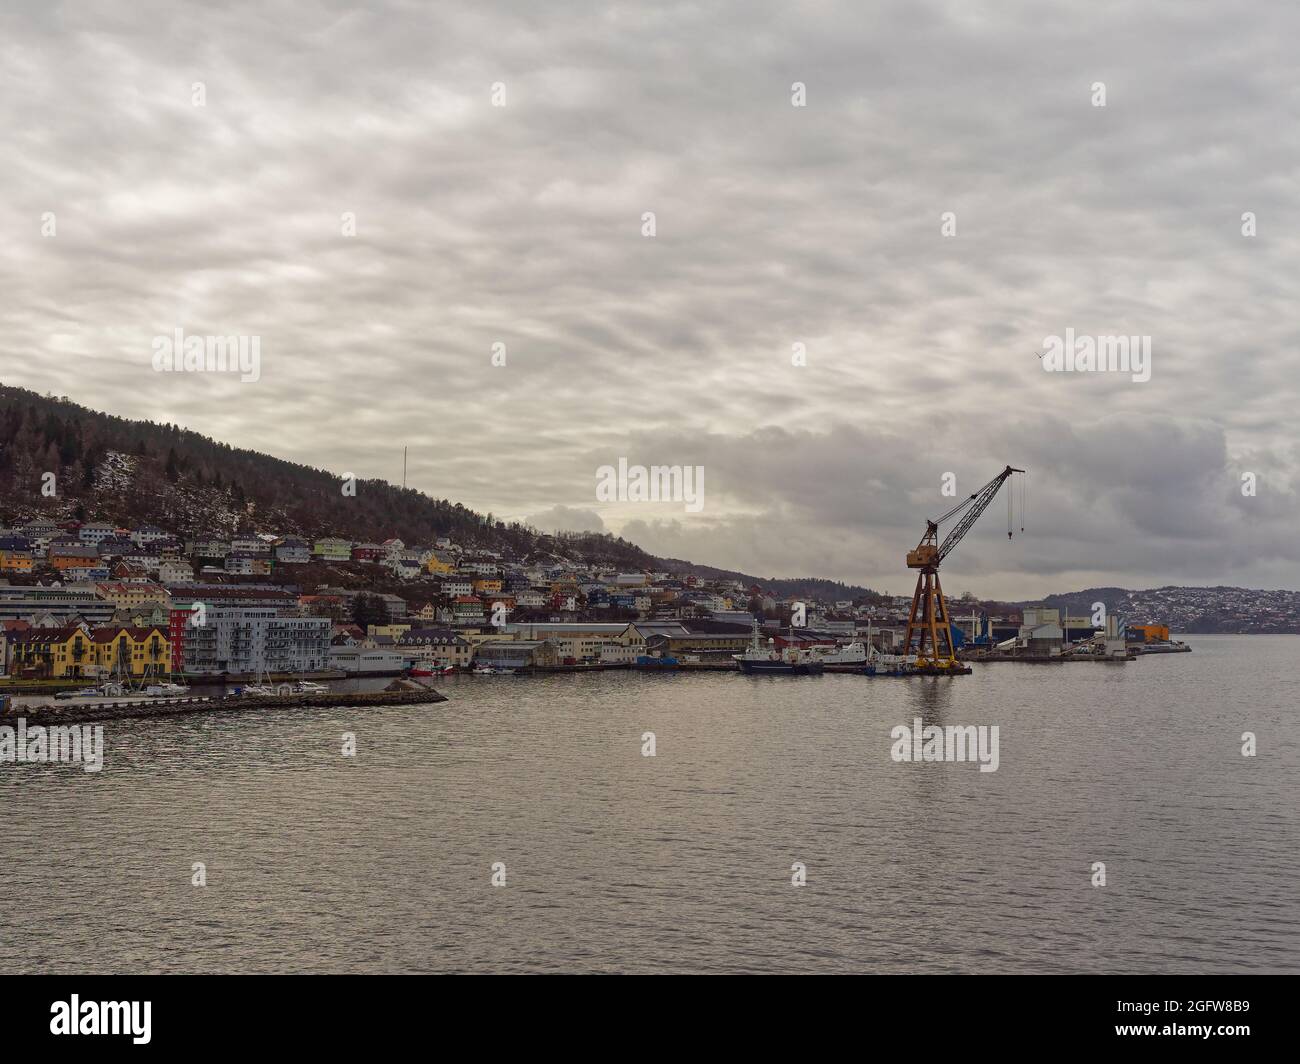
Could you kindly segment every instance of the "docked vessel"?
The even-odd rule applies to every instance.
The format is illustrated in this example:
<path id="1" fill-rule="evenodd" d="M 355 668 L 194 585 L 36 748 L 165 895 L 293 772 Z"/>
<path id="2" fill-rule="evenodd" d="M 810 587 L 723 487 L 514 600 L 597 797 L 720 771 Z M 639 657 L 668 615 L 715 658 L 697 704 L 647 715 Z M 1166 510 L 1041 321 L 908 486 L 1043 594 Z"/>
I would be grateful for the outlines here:
<path id="1" fill-rule="evenodd" d="M 843 646 L 829 647 L 812 647 L 812 654 L 825 665 L 863 666 L 868 664 L 869 658 L 866 646 L 861 642 L 856 641 Z"/>
<path id="2" fill-rule="evenodd" d="M 756 620 L 753 626 L 751 645 L 743 654 L 733 655 L 741 671 L 750 674 L 815 675 L 824 672 L 824 662 L 809 651 L 792 648 L 777 651 L 773 640 L 769 639 L 766 648 L 761 643 Z"/>
<path id="3" fill-rule="evenodd" d="M 905 655 L 888 655 L 873 650 L 871 658 L 862 669 L 863 675 L 876 676 L 900 676 L 909 675 L 915 671 L 915 664 L 913 659 Z"/>

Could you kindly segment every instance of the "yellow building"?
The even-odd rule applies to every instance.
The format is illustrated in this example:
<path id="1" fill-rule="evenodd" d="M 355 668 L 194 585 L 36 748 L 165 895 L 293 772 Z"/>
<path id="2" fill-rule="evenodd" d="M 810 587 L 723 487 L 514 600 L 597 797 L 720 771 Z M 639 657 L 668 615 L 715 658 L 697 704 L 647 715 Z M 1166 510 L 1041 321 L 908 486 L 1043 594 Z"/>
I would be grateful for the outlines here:
<path id="1" fill-rule="evenodd" d="M 119 627 L 97 629 L 92 633 L 100 674 L 104 676 L 126 675 L 133 678 L 169 676 L 171 671 L 171 657 L 170 642 L 167 630 L 158 626 L 137 628 Z"/>
<path id="2" fill-rule="evenodd" d="M 162 606 L 166 609 L 170 607 L 170 595 L 163 586 L 152 582 L 107 582 L 96 584 L 96 592 L 99 597 L 113 603 L 117 609 L 133 610 L 155 603 Z"/>
<path id="3" fill-rule="evenodd" d="M 114 627 L 91 630 L 82 624 L 60 628 L 34 628 L 10 638 L 12 670 L 17 674 L 43 678 L 91 678 L 165 676 L 170 674 L 170 644 L 166 630 L 157 626 L 140 628 Z"/>
<path id="4" fill-rule="evenodd" d="M 493 594 L 501 591 L 503 587 L 503 582 L 500 578 L 490 577 L 477 577 L 472 582 L 472 587 L 475 594 Z"/>
<path id="5" fill-rule="evenodd" d="M 436 552 L 431 552 L 423 564 L 427 573 L 434 574 L 442 574 L 454 572 L 455 567 L 454 561 L 448 556 L 441 556 Z"/>
<path id="6" fill-rule="evenodd" d="M 23 573 L 31 573 L 34 564 L 31 552 L 15 550 L 0 550 L 0 572 Z"/>

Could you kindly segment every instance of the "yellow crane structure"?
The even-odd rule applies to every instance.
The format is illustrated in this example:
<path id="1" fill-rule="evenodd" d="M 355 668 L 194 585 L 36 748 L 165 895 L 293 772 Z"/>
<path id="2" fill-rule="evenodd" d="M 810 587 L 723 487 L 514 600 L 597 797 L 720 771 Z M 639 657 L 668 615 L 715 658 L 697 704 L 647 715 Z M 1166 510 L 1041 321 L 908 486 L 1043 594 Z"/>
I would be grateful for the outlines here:
<path id="1" fill-rule="evenodd" d="M 939 565 L 961 540 L 992 501 L 1004 482 L 1014 474 L 1025 471 L 1009 466 L 982 487 L 945 514 L 934 520 L 927 520 L 927 529 L 916 548 L 907 553 L 907 567 L 920 570 L 910 611 L 903 650 L 905 654 L 916 653 L 916 669 L 927 672 L 968 671 L 956 658 L 949 615 L 938 575 Z M 940 544 L 938 538 L 939 526 L 965 510 L 964 514 Z"/>

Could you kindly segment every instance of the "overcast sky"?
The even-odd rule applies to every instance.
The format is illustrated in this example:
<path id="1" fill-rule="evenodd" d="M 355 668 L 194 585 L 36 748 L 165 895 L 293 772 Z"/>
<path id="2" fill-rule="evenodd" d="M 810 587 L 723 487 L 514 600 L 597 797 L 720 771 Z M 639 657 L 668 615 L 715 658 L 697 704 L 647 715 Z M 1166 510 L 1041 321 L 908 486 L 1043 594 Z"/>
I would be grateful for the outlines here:
<path id="1" fill-rule="evenodd" d="M 1300 588 L 1297 420 L 1300 131 L 1299 8 L 1280 4 L 943 3 L 463 4 L 283 2 L 58 4 L 6 3 L 0 29 L 0 379 L 129 417 L 175 422 L 231 443 L 341 472 L 400 480 L 403 444 L 410 446 L 410 485 L 502 517 L 620 532 L 649 550 L 768 576 L 819 575 L 910 593 L 903 555 L 939 511 L 945 471 L 967 495 L 1008 463 L 1029 469 L 1026 533 L 1008 541 L 1001 499 L 944 565 L 948 591 L 1025 598 L 1097 584 L 1227 583 Z M 261 378 L 153 371 L 151 341 L 175 331 L 261 337 Z M 704 466 L 705 507 L 597 501 L 597 466 L 630 463 Z M 1047 372 L 1036 354 L 1064 332 L 1151 336 L 1151 374 Z M 1257 474 L 1257 495 L 1242 496 L 1241 473 Z M 1243 236 L 1243 212 L 1254 212 L 1257 236 Z"/>

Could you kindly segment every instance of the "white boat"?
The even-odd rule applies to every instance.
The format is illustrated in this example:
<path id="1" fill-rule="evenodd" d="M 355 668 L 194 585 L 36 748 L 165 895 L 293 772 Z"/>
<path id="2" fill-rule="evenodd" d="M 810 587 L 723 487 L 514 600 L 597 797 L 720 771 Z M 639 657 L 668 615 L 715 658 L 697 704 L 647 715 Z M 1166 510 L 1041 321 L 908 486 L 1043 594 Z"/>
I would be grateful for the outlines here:
<path id="1" fill-rule="evenodd" d="M 96 697 L 100 695 L 99 689 L 95 687 L 89 687 L 76 690 L 63 690 L 56 692 L 54 696 L 56 700 L 67 700 L 75 698 Z"/>
<path id="2" fill-rule="evenodd" d="M 471 673 L 475 675 L 508 675 L 514 673 L 513 669 L 494 666 L 484 664 L 475 666 Z"/>
<path id="3" fill-rule="evenodd" d="M 296 693 L 318 694 L 329 693 L 329 686 L 320 683 L 306 680 L 300 680 L 296 686 Z"/>
<path id="4" fill-rule="evenodd" d="M 865 665 L 868 660 L 868 653 L 863 643 L 855 641 L 844 646 L 829 647 L 825 646 L 812 648 L 812 653 L 825 665 L 851 665 L 858 666 Z"/>
<path id="5" fill-rule="evenodd" d="M 263 684 L 254 684 L 245 686 L 241 690 L 241 695 L 258 696 L 274 696 L 278 693 L 273 689 Z"/>
<path id="6" fill-rule="evenodd" d="M 189 695 L 190 689 L 186 686 L 170 682 L 150 685 L 145 689 L 145 694 L 149 697 L 181 697 Z"/>

